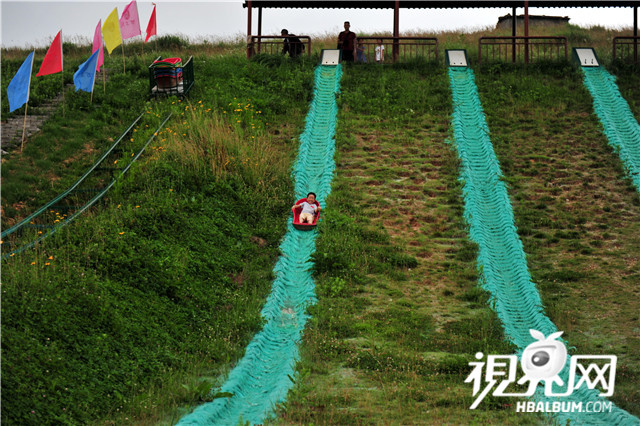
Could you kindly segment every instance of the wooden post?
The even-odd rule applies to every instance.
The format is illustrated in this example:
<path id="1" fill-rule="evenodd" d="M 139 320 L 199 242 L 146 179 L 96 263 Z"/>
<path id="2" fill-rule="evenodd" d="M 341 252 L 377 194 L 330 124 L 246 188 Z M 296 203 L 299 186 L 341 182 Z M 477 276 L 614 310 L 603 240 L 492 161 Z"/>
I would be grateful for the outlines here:
<path id="1" fill-rule="evenodd" d="M 393 38 L 394 36 L 393 45 L 393 63 L 397 62 L 399 55 L 399 39 L 398 41 L 399 33 L 399 0 L 395 0 L 394 11 L 394 19 Z"/>
<path id="2" fill-rule="evenodd" d="M 512 7 L 512 35 L 513 39 L 512 50 L 512 62 L 515 63 L 516 61 L 516 56 L 517 52 L 516 45 L 516 41 L 515 37 L 517 36 L 517 24 L 516 7 Z"/>
<path id="3" fill-rule="evenodd" d="M 638 34 L 638 6 L 634 6 L 634 22 L 633 26 L 634 36 L 634 63 L 637 64 L 638 62 L 638 38 L 637 40 Z"/>
<path id="4" fill-rule="evenodd" d="M 63 114 L 63 118 L 65 115 L 65 94 L 64 75 L 64 71 L 61 72 L 62 88 L 62 102 Z"/>
<path id="5" fill-rule="evenodd" d="M 258 43 L 257 52 L 260 53 L 261 51 L 261 40 L 260 36 L 262 35 L 262 7 L 258 7 L 258 31 L 257 33 L 259 37 L 258 38 Z"/>
<path id="6" fill-rule="evenodd" d="M 24 145 L 25 140 L 26 124 L 27 117 L 28 101 L 27 101 L 25 105 L 25 112 L 23 125 L 23 129 L 21 145 L 21 150 L 20 152 L 22 153 Z"/>
<path id="7" fill-rule="evenodd" d="M 529 23 L 528 4 L 528 0 L 525 0 L 525 4 L 524 25 L 525 40 L 524 47 L 525 47 L 524 54 L 524 58 L 525 64 L 529 64 L 529 39 L 528 41 L 529 33 Z"/>
<path id="8" fill-rule="evenodd" d="M 122 49 L 123 68 L 123 73 L 127 72 L 126 71 L 125 63 L 124 46 L 124 41 L 123 39 L 121 47 Z"/>
<path id="9" fill-rule="evenodd" d="M 251 59 L 251 51 L 252 47 L 251 45 L 251 41 L 252 21 L 251 23 L 252 15 L 252 2 L 251 0 L 247 0 L 247 9 L 248 13 L 247 28 L 247 59 Z"/>

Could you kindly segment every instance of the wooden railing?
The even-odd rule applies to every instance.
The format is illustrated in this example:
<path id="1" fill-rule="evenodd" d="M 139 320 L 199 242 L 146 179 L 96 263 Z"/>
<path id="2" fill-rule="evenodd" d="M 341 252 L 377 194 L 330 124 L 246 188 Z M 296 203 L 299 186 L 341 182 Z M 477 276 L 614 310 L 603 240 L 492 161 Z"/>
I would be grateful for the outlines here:
<path id="1" fill-rule="evenodd" d="M 634 36 L 621 36 L 613 38 L 613 60 L 631 61 L 635 64 L 639 63 L 639 51 L 640 37 Z"/>
<path id="2" fill-rule="evenodd" d="M 264 53 L 269 54 L 281 54 L 284 46 L 284 40 L 288 36 L 270 35 L 263 35 L 259 36 L 251 36 L 247 51 L 249 58 L 256 54 Z M 301 54 L 311 55 L 311 37 L 304 35 L 296 36 L 302 43 L 305 49 Z"/>
<path id="3" fill-rule="evenodd" d="M 526 63 L 544 60 L 556 60 L 560 58 L 568 59 L 568 42 L 566 37 L 524 36 L 506 36 L 502 37 L 480 37 L 478 45 L 478 63 L 494 61 L 513 62 L 522 62 Z"/>
<path id="4" fill-rule="evenodd" d="M 384 46 L 384 62 L 389 63 L 393 62 L 404 61 L 420 58 L 424 58 L 430 61 L 438 59 L 438 42 L 436 38 L 414 37 L 357 37 L 357 45 L 362 44 L 364 56 L 367 62 L 376 62 L 376 47 L 381 45 Z"/>

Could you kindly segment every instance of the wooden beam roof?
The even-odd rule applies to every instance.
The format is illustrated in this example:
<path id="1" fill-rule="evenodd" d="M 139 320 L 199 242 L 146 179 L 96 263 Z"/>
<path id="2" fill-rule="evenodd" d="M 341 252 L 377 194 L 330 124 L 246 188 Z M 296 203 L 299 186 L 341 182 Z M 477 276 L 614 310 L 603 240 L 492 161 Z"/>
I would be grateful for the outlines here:
<path id="1" fill-rule="evenodd" d="M 394 9 L 396 0 L 382 0 L 376 1 L 354 0 L 252 0 L 251 7 L 276 8 L 326 9 L 324 8 L 347 9 Z M 399 8 L 428 9 L 432 8 L 443 9 L 474 8 L 524 8 L 524 0 L 443 0 L 399 0 Z M 640 5 L 640 0 L 528 0 L 528 7 L 636 7 Z M 247 7 L 247 1 L 243 1 L 243 7 Z"/>

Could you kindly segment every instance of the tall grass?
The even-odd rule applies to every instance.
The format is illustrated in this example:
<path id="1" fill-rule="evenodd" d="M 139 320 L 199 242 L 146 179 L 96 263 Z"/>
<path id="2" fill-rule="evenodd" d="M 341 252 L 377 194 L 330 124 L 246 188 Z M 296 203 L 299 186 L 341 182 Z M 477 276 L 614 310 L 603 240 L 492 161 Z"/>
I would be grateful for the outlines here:
<path id="1" fill-rule="evenodd" d="M 186 105 L 178 120 L 178 123 L 159 135 L 165 142 L 164 147 L 169 158 L 185 170 L 195 170 L 204 175 L 211 174 L 219 179 L 228 177 L 231 173 L 241 176 L 246 184 L 263 188 L 272 187 L 277 180 L 282 178 L 282 171 L 289 168 L 288 160 L 268 137 L 264 129 L 264 123 L 258 118 L 261 112 L 249 103 L 237 102 L 227 118 L 218 110 L 207 108 L 200 102 L 192 106 Z"/>

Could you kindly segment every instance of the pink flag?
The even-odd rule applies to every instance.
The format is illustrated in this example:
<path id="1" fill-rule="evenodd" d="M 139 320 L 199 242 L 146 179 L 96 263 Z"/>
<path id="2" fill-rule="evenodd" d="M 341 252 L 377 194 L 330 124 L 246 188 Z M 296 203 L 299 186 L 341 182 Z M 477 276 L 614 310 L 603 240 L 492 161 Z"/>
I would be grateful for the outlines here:
<path id="1" fill-rule="evenodd" d="M 104 62 L 103 49 L 103 42 L 101 30 L 102 26 L 100 20 L 95 30 L 93 42 L 93 46 L 92 53 L 99 49 L 100 51 L 98 57 L 96 70 L 99 71 L 101 66 Z"/>
<path id="2" fill-rule="evenodd" d="M 145 43 L 147 42 L 150 37 L 157 34 L 156 21 L 156 7 L 155 3 L 152 3 L 154 6 L 147 28 L 146 32 L 146 36 Z"/>
<path id="3" fill-rule="evenodd" d="M 132 0 L 125 8 L 119 20 L 122 38 L 124 40 L 141 34 L 138 14 L 137 5 L 135 0 Z"/>

